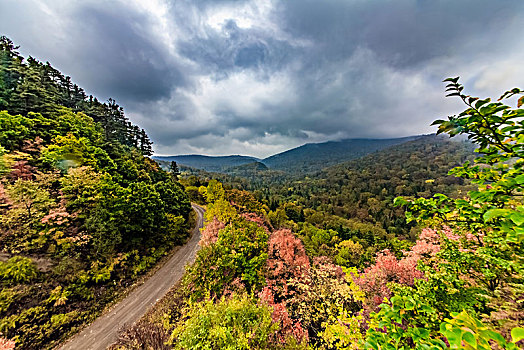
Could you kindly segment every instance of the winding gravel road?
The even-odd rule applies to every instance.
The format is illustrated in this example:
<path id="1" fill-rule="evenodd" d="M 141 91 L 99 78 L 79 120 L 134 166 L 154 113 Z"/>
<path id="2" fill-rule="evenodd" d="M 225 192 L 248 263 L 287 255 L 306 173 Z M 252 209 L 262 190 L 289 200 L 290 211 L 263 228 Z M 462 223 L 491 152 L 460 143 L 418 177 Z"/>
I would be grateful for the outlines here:
<path id="1" fill-rule="evenodd" d="M 97 319 L 91 324 L 64 344 L 59 350 L 104 350 L 117 340 L 119 330 L 125 325 L 129 325 L 140 319 L 146 312 L 152 306 L 167 293 L 172 286 L 183 276 L 186 264 L 194 261 L 200 237 L 200 229 L 203 225 L 203 219 L 204 209 L 196 205 L 192 205 L 198 216 L 196 226 L 192 233 L 191 239 L 183 246 L 178 249 L 173 255 L 157 272 L 129 294 L 125 299 L 113 306 L 111 310 Z"/>

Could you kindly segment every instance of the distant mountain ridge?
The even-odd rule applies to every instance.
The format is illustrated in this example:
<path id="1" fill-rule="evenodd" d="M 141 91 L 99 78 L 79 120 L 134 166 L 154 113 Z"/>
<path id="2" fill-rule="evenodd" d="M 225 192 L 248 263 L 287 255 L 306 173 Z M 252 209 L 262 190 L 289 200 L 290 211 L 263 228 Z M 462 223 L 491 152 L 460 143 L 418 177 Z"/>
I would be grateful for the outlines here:
<path id="1" fill-rule="evenodd" d="M 255 168 L 259 171 L 270 170 L 278 170 L 290 172 L 311 172 L 320 170 L 327 167 L 362 157 L 368 154 L 396 145 L 411 141 L 420 138 L 422 135 L 385 139 L 349 139 L 338 141 L 331 141 L 320 143 L 309 143 L 271 156 L 264 159 L 259 159 L 254 157 L 237 155 L 225 156 L 186 155 L 170 156 L 155 156 L 154 159 L 166 162 L 175 161 L 180 165 L 212 172 L 236 173 L 253 167 L 238 169 L 240 167 L 256 163 Z"/>
<path id="2" fill-rule="evenodd" d="M 309 172 L 319 170 L 337 164 L 358 158 L 385 148 L 414 140 L 421 137 L 421 135 L 389 139 L 349 139 L 338 141 L 330 141 L 322 143 L 309 143 L 298 147 L 269 157 L 262 160 L 269 168 L 277 170 Z"/>
<path id="3" fill-rule="evenodd" d="M 254 157 L 237 155 L 223 156 L 188 155 L 178 155 L 176 156 L 154 156 L 153 159 L 166 162 L 174 161 L 178 164 L 211 172 L 220 172 L 225 171 L 229 168 L 240 166 L 246 164 L 257 162 L 260 162 L 260 159 Z"/>

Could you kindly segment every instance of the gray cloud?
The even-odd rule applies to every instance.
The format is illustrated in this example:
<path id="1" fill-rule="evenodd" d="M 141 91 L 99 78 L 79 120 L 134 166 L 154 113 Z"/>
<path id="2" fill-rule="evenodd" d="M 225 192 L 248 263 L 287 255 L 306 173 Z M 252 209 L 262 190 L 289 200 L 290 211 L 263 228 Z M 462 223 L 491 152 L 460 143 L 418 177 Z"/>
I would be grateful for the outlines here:
<path id="1" fill-rule="evenodd" d="M 430 121 L 461 110 L 460 103 L 444 98 L 441 80 L 449 76 L 461 75 L 471 93 L 483 96 L 497 94 L 524 82 L 524 50 L 516 40 L 524 21 L 524 3 L 519 0 L 480 1 L 380 0 L 272 0 L 214 1 L 207 0 L 86 2 L 22 0 L 6 0 L 0 9 L 0 30 L 22 46 L 22 52 L 51 62 L 88 91 L 103 99 L 113 97 L 126 108 L 128 115 L 150 133 L 158 154 L 178 154 L 183 153 L 268 155 L 305 143 L 353 137 L 392 137 L 431 132 Z"/>
<path id="2" fill-rule="evenodd" d="M 330 0 L 324 1 L 301 0 L 281 1 L 276 14 L 284 29 L 296 37 L 302 37 L 312 40 L 321 51 L 332 59 L 344 58 L 353 53 L 356 48 L 361 47 L 367 48 L 375 52 L 381 61 L 394 66 L 409 67 L 440 56 L 459 54 L 471 45 L 475 45 L 475 53 L 492 50 L 497 43 L 494 39 L 500 39 L 506 32 L 508 22 L 515 18 L 522 18 L 523 3 L 515 0 L 487 1 L 470 0 L 456 1 L 375 0 L 357 1 Z"/>
<path id="3" fill-rule="evenodd" d="M 72 29 L 72 36 L 76 37 L 82 44 L 72 46 L 72 51 L 78 59 L 77 66 L 79 78 L 86 82 L 98 94 L 105 96 L 110 96 L 115 92 L 122 100 L 145 101 L 154 100 L 168 96 L 172 87 L 185 85 L 185 78 L 176 63 L 172 61 L 167 50 L 155 41 L 155 36 L 151 33 L 152 19 L 143 14 L 128 10 L 122 6 L 112 8 L 108 11 L 105 4 L 96 6 L 92 4 L 76 8 L 73 17 L 76 24 Z"/>

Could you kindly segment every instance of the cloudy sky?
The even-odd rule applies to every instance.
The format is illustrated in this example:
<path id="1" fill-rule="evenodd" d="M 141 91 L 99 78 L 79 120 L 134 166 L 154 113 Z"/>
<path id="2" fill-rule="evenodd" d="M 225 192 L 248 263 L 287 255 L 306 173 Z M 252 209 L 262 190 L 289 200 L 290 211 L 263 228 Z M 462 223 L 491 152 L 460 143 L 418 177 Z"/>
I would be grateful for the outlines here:
<path id="1" fill-rule="evenodd" d="M 87 91 L 103 100 L 113 97 L 123 106 L 131 120 L 147 130 L 153 141 L 156 154 L 163 155 L 196 153 L 212 155 L 243 154 L 264 157 L 305 143 L 357 137 L 376 138 L 396 137 L 433 132 L 431 121 L 462 110 L 456 100 L 444 97 L 442 79 L 460 75 L 468 93 L 481 96 L 496 96 L 513 87 L 524 87 L 524 0 L 240 0 L 127 0 L 123 1 L 63 0 L 0 0 L 0 34 L 8 36 L 21 47 L 20 52 L 51 63 Z"/>

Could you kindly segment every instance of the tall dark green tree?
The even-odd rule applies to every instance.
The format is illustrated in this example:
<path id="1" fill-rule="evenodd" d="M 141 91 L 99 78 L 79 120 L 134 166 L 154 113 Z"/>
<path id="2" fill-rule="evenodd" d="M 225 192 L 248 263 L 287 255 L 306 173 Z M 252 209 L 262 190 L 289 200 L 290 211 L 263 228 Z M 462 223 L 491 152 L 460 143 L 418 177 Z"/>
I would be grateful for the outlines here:
<path id="1" fill-rule="evenodd" d="M 175 180 L 178 180 L 178 178 L 180 175 L 181 174 L 177 164 L 176 161 L 171 161 L 169 168 L 170 171 L 172 176 L 173 176 Z"/>

